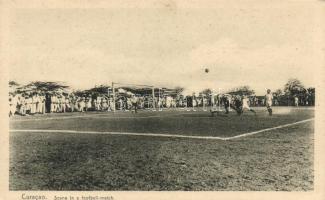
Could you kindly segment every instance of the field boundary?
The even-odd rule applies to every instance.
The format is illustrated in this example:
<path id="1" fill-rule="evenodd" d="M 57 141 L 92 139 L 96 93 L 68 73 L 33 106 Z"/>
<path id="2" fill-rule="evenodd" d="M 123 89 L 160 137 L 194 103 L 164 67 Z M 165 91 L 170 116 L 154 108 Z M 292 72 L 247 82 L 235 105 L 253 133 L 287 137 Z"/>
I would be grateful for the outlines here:
<path id="1" fill-rule="evenodd" d="M 119 119 L 126 119 L 135 118 L 133 119 L 140 118 L 156 118 L 163 117 L 176 116 L 190 114 L 188 113 L 177 113 L 165 115 L 157 115 L 139 116 L 114 116 L 114 114 L 112 113 L 97 113 L 99 114 L 94 114 L 76 115 L 69 116 L 53 117 L 36 118 L 20 119 L 11 120 L 11 122 L 15 122 L 34 121 L 38 121 L 57 120 L 66 119 L 85 118 L 101 118 L 106 119 L 104 118 Z M 104 116 L 102 117 L 97 117 L 99 116 Z"/>
<path id="2" fill-rule="evenodd" d="M 122 132 L 109 132 L 89 131 L 67 130 L 59 130 L 37 129 L 12 129 L 8 131 L 11 132 L 35 132 L 40 133 L 38 132 L 47 133 L 67 133 L 88 134 L 96 134 L 115 135 L 119 135 L 136 136 L 157 137 L 178 138 L 198 139 L 215 140 L 223 140 L 223 141 L 236 139 L 253 135 L 260 133 L 269 131 L 283 128 L 293 126 L 295 125 L 305 123 L 314 120 L 314 118 L 309 118 L 311 119 L 302 120 L 297 122 L 281 125 L 274 127 L 263 129 L 256 131 L 245 133 L 239 135 L 228 137 L 207 136 L 179 135 L 168 134 L 158 133 L 144 133 Z"/>
<path id="3" fill-rule="evenodd" d="M 178 110 L 173 110 L 177 113 L 173 113 L 164 115 L 154 114 L 155 115 L 140 116 L 118 116 L 111 112 L 89 113 L 85 113 L 81 115 L 66 115 L 62 116 L 58 115 L 51 117 L 43 116 L 35 117 L 37 118 L 31 117 L 14 119 L 10 119 L 10 122 L 14 122 L 35 121 L 40 121 L 57 120 L 72 119 L 83 118 L 87 118 L 118 119 L 126 119 L 135 118 L 133 119 L 140 118 L 138 119 L 145 118 L 158 118 L 163 117 L 167 118 L 170 117 L 174 117 L 184 115 L 190 115 L 199 112 L 210 113 L 209 110 L 205 111 L 201 110 L 198 110 L 194 111 L 190 109 L 189 110 L 180 108 L 176 109 Z M 164 110 L 160 111 L 151 111 L 149 112 L 158 113 L 167 113 L 165 112 L 169 110 Z M 211 116 L 203 116 L 201 117 L 195 117 L 198 118 L 211 118 Z M 117 111 L 116 114 L 125 113 L 127 113 L 123 111 Z M 300 107 L 298 108 L 294 107 L 290 107 L 290 109 L 301 109 Z M 146 110 L 142 113 L 147 113 L 150 111 Z M 315 109 L 313 108 L 305 108 L 305 107 L 302 109 Z M 256 107 L 254 108 L 259 108 L 264 109 L 264 107 Z M 129 114 L 132 111 L 128 111 Z M 102 116 L 104 117 L 99 117 Z"/>

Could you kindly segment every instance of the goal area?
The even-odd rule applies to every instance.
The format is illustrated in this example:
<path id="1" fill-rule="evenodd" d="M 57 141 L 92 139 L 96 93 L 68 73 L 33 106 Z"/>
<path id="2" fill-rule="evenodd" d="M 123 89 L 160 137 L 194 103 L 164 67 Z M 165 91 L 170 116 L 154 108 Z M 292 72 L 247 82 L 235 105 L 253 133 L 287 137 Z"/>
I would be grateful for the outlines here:
<path id="1" fill-rule="evenodd" d="M 176 108 L 180 108 L 180 110 L 195 111 L 198 110 L 209 111 L 215 110 L 222 111 L 223 107 L 220 103 L 221 101 L 220 96 L 220 92 L 212 92 L 209 94 L 203 94 L 195 95 L 195 93 L 185 95 L 175 89 L 168 88 L 151 85 L 137 84 L 117 82 L 112 82 L 111 86 L 108 91 L 109 101 L 109 110 L 114 111 L 129 111 L 134 109 L 134 105 L 131 103 L 135 96 L 137 100 L 137 109 L 156 111 L 162 111 L 163 109 Z"/>
<path id="2" fill-rule="evenodd" d="M 109 96 L 110 96 L 112 102 L 114 102 L 111 107 L 112 112 L 113 111 L 122 110 L 130 110 L 132 106 L 131 102 L 130 97 L 134 95 L 138 98 L 138 106 L 142 109 L 156 110 L 156 104 L 157 98 L 156 96 L 159 89 L 152 85 L 133 84 L 129 83 L 112 82 L 111 88 Z"/>

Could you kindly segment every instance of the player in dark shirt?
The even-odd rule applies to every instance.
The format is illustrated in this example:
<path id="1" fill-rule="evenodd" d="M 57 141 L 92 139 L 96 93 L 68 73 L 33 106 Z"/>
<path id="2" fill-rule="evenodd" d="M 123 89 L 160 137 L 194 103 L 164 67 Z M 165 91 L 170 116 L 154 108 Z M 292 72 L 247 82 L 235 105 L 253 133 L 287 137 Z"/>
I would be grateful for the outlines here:
<path id="1" fill-rule="evenodd" d="M 225 110 L 225 114 L 229 114 L 229 108 L 231 108 L 236 111 L 239 116 L 242 112 L 242 102 L 240 97 L 234 97 L 228 94 L 223 94 L 219 99 L 220 102 L 218 103 L 222 103 L 224 106 Z M 216 113 L 218 114 L 219 111 L 215 110 L 216 111 L 210 110 L 212 116 Z"/>

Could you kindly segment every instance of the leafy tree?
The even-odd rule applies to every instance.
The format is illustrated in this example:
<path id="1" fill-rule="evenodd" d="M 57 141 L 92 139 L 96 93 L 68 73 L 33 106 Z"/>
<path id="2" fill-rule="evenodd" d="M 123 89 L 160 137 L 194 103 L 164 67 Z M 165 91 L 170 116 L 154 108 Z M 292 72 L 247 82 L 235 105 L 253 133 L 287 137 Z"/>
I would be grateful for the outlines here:
<path id="1" fill-rule="evenodd" d="M 278 89 L 274 92 L 273 93 L 274 96 L 279 96 L 283 95 L 283 93 L 281 89 Z"/>
<path id="2" fill-rule="evenodd" d="M 208 96 L 212 94 L 212 90 L 209 88 L 205 89 L 200 93 L 206 96 Z"/>
<path id="3" fill-rule="evenodd" d="M 46 93 L 50 94 L 61 93 L 65 93 L 69 86 L 60 83 L 54 82 L 49 82 L 35 81 L 37 82 L 32 82 L 26 85 L 17 88 L 17 91 L 20 93 Z"/>
<path id="4" fill-rule="evenodd" d="M 9 81 L 9 87 L 13 87 L 21 85 L 16 82 L 14 81 Z"/>
<path id="5" fill-rule="evenodd" d="M 175 92 L 178 96 L 179 95 L 184 91 L 184 88 L 180 87 L 175 87 Z"/>
<path id="6" fill-rule="evenodd" d="M 306 90 L 308 91 L 307 96 L 309 105 L 314 106 L 315 104 L 315 88 L 313 87 L 311 87 Z"/>
<path id="7" fill-rule="evenodd" d="M 284 90 L 285 94 L 291 96 L 300 96 L 304 94 L 305 94 L 306 90 L 304 87 L 304 86 L 300 80 L 293 78 L 291 80 L 290 78 L 286 84 L 285 83 Z"/>
<path id="8" fill-rule="evenodd" d="M 255 91 L 253 90 L 248 86 L 242 86 L 235 88 L 231 89 L 228 93 L 232 95 L 245 95 L 250 96 L 255 94 Z"/>
<path id="9" fill-rule="evenodd" d="M 17 92 L 17 87 L 20 86 L 17 82 L 13 81 L 9 81 L 9 94 L 15 95 Z"/>
<path id="10" fill-rule="evenodd" d="M 97 98 L 95 97 L 103 95 L 107 96 L 109 91 L 110 91 L 111 87 L 106 85 L 99 85 L 101 86 L 97 86 L 88 90 L 83 91 L 84 94 L 82 95 L 87 96 L 92 96 L 93 98 Z"/>
<path id="11" fill-rule="evenodd" d="M 315 94 L 315 88 L 313 87 L 311 87 L 307 89 L 308 93 L 311 94 Z"/>

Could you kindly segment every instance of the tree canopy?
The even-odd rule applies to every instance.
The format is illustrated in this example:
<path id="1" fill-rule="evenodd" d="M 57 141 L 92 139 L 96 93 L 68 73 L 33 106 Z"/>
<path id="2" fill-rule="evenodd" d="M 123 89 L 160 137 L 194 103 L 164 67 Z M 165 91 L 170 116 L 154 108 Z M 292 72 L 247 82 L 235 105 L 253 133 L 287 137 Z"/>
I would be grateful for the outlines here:
<path id="1" fill-rule="evenodd" d="M 212 94 L 212 90 L 209 88 L 205 89 L 200 93 L 206 96 L 208 96 Z"/>
<path id="2" fill-rule="evenodd" d="M 249 86 L 239 86 L 241 87 L 234 88 L 229 91 L 228 94 L 235 95 L 248 95 L 246 96 L 254 95 L 255 93 L 254 89 L 253 91 Z"/>
<path id="3" fill-rule="evenodd" d="M 290 78 L 286 84 L 285 83 L 284 90 L 285 94 L 292 96 L 298 96 L 303 94 L 306 93 L 306 89 L 305 88 L 301 81 L 295 78 L 291 78 L 291 80 Z"/>
<path id="4" fill-rule="evenodd" d="M 55 82 L 49 82 L 35 81 L 23 86 L 17 88 L 17 93 L 65 93 L 69 86 L 65 85 L 61 83 Z"/>

